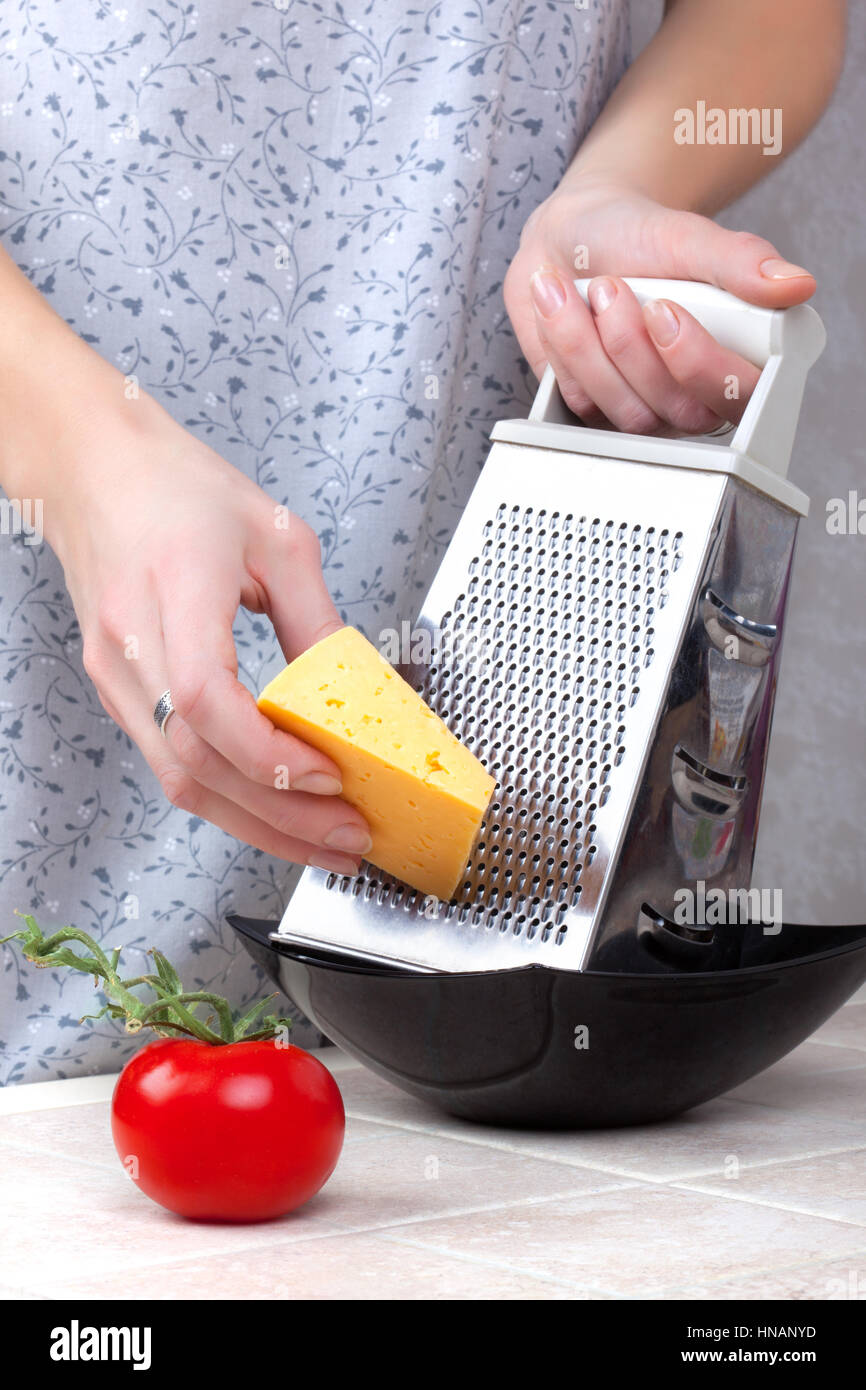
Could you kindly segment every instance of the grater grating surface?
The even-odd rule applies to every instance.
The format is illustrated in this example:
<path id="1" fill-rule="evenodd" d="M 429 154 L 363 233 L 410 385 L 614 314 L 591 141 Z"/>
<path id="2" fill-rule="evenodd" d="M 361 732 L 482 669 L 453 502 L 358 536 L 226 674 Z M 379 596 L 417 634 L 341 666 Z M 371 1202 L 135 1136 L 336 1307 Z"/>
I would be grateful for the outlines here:
<path id="1" fill-rule="evenodd" d="M 499 783 L 453 910 L 468 909 L 471 920 L 520 935 L 562 938 L 568 910 L 578 905 L 583 871 L 595 856 L 596 813 L 610 797 L 612 773 L 624 758 L 628 711 L 640 698 L 641 671 L 653 661 L 654 612 L 666 602 L 666 582 L 681 560 L 681 534 L 620 520 L 503 503 L 483 526 L 483 546 L 473 560 L 466 589 L 440 621 L 441 651 L 459 650 L 465 633 L 479 634 L 479 659 L 453 668 L 442 660 L 432 665 L 420 689 L 431 707 L 482 761 Z M 391 893 L 386 876 L 370 869 L 366 880 Z"/>

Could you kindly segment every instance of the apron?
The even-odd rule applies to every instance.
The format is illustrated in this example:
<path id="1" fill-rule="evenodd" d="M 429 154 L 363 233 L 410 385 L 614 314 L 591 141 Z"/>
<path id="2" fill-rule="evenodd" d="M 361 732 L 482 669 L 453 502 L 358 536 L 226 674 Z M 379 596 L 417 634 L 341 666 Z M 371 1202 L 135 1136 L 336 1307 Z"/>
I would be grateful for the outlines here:
<path id="1" fill-rule="evenodd" d="M 391 0 L 345 7 L 337 0 L 212 1 L 196 9 L 168 0 L 32 0 L 5 7 L 0 45 L 0 236 L 6 249 L 74 329 L 182 423 L 319 532 L 326 581 L 344 619 L 371 636 L 414 617 L 487 453 L 487 434 L 497 418 L 525 415 L 535 387 L 502 305 L 502 281 L 528 215 L 553 190 L 628 62 L 627 6 L 619 1 L 447 0 L 411 11 Z M 80 633 L 57 559 L 23 533 L 0 537 L 0 919 L 4 935 L 18 925 L 12 910 L 32 911 L 46 931 L 73 922 L 109 948 L 121 946 L 127 975 L 148 969 L 145 948 L 158 945 L 176 965 L 187 988 L 222 992 L 239 1008 L 263 992 L 263 978 L 224 923 L 227 912 L 279 917 L 291 868 L 169 804 L 138 750 L 107 717 L 82 666 Z M 89 977 L 29 967 L 15 944 L 5 948 L 0 987 L 0 1084 L 118 1070 L 138 1044 L 109 1021 L 78 1023 L 98 1006 Z M 234 627 L 242 681 L 256 692 L 284 665 L 272 628 L 263 617 L 240 611 Z M 314 1045 L 321 1036 L 294 1011 L 296 1043 Z"/>

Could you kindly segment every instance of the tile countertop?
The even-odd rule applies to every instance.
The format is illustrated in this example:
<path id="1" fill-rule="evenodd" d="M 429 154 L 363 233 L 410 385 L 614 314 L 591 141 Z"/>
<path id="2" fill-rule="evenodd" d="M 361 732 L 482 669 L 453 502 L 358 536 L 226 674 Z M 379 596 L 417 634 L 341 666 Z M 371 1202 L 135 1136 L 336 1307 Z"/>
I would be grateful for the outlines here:
<path id="1" fill-rule="evenodd" d="M 4 1222 L 0 1298 L 29 1298 L 546 1300 L 642 1298 L 744 1300 L 866 1298 L 866 987 L 807 1042 L 779 1064 L 729 1094 L 667 1123 L 642 1128 L 550 1134 L 480 1127 L 445 1115 L 409 1097 L 330 1047 L 319 1054 L 338 1078 L 348 1115 L 344 1153 L 328 1186 L 302 1210 L 272 1223 L 243 1227 L 189 1224 L 154 1205 L 130 1183 L 114 1153 L 107 1108 L 115 1077 L 82 1078 L 0 1090 L 0 1200 Z"/>

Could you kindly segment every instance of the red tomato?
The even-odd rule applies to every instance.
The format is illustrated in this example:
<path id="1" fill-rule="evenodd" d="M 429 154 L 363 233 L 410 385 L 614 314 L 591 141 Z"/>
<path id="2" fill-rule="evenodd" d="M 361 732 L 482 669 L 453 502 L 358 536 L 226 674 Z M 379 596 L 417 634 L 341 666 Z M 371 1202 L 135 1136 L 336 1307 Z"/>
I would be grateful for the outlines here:
<path id="1" fill-rule="evenodd" d="M 192 1039 L 161 1039 L 146 1046 L 129 1061 L 118 1078 L 112 1101 L 112 1133 L 118 1154 L 137 1186 L 157 1203 L 187 1218 L 236 1222 L 267 1220 L 299 1207 L 321 1188 L 336 1167 L 344 1138 L 345 1119 L 341 1095 L 333 1076 L 316 1058 L 295 1046 L 277 1047 L 272 1040 L 213 1046 Z"/>

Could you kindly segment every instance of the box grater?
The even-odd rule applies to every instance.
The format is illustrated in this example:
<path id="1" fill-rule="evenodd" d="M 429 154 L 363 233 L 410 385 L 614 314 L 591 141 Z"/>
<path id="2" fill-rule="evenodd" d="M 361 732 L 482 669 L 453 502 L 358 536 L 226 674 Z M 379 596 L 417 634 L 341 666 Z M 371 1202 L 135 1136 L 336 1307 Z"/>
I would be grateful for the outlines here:
<path id="1" fill-rule="evenodd" d="M 584 428 L 566 409 L 548 367 L 527 420 L 503 420 L 492 429 L 493 446 L 423 606 L 416 628 L 429 634 L 432 660 L 403 672 L 454 732 L 473 750 L 499 782 L 459 892 L 449 904 L 428 898 L 365 864 L 357 877 L 304 869 L 273 941 L 414 972 L 499 972 L 533 964 L 559 970 L 645 972 L 728 969 L 738 964 L 738 932 L 683 919 L 684 892 L 749 889 L 795 534 L 809 501 L 785 478 L 807 371 L 825 344 L 822 322 L 809 306 L 777 311 L 752 307 L 713 287 L 687 282 L 628 279 L 640 302 L 663 296 L 686 307 L 721 342 L 764 369 L 740 423 L 712 436 L 659 438 Z"/>

